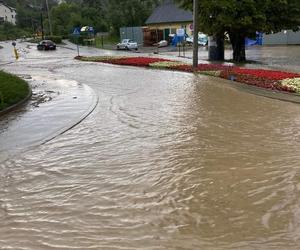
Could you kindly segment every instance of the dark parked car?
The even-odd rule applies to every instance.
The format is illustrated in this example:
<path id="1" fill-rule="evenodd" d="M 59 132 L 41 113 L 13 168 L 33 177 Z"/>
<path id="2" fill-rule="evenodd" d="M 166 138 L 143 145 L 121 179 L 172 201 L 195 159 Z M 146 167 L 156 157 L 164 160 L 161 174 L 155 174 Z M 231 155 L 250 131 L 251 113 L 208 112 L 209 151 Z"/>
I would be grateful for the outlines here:
<path id="1" fill-rule="evenodd" d="M 45 40 L 41 41 L 37 46 L 37 49 L 40 50 L 56 50 L 56 44 L 50 40 Z"/>

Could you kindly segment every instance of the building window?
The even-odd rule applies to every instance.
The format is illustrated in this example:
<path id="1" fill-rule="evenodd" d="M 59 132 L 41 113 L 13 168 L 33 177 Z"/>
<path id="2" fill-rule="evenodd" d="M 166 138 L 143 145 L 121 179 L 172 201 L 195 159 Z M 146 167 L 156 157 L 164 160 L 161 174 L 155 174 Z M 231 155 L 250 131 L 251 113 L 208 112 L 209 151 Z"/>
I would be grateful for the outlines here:
<path id="1" fill-rule="evenodd" d="M 14 15 L 12 15 L 12 18 L 14 18 Z"/>

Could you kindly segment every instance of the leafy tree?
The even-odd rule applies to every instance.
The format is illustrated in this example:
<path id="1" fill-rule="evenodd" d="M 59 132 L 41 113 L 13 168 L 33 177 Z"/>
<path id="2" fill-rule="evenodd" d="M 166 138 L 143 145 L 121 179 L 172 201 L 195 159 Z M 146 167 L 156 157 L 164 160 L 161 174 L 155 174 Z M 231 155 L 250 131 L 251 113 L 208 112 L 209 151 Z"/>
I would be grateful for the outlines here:
<path id="1" fill-rule="evenodd" d="M 119 33 L 119 28 L 127 26 L 139 26 L 144 25 L 145 21 L 149 16 L 156 5 L 162 1 L 158 0 L 110 0 L 108 6 L 108 13 L 109 21 L 114 33 L 117 34 Z"/>
<path id="2" fill-rule="evenodd" d="M 300 0 L 199 0 L 199 15 L 200 29 L 204 32 L 210 35 L 214 35 L 220 38 L 224 37 L 224 33 L 228 33 L 233 49 L 233 60 L 237 62 L 241 62 L 246 60 L 245 49 L 245 37 L 255 37 L 256 31 L 267 32 L 265 33 L 277 32 L 283 29 L 292 29 L 297 30 L 300 25 Z M 176 0 L 185 8 L 192 10 L 193 0 Z"/>
<path id="3" fill-rule="evenodd" d="M 71 33 L 73 27 L 79 26 L 82 24 L 81 9 L 79 5 L 63 3 L 61 4 L 56 6 L 51 9 L 51 15 L 53 24 L 54 34 L 64 35 L 66 36 Z"/>
<path id="4" fill-rule="evenodd" d="M 119 36 L 119 28 L 125 26 L 142 26 L 154 8 L 163 0 L 66 0 L 62 1 L 54 0 L 48 0 L 50 9 L 53 31 L 55 35 L 68 35 L 75 26 L 93 26 L 96 31 L 109 31 Z M 35 31 L 41 28 L 41 14 L 43 14 L 44 20 L 44 26 L 47 31 L 48 24 L 45 0 L 6 0 L 6 2 L 17 9 L 17 26 L 23 29 Z"/>

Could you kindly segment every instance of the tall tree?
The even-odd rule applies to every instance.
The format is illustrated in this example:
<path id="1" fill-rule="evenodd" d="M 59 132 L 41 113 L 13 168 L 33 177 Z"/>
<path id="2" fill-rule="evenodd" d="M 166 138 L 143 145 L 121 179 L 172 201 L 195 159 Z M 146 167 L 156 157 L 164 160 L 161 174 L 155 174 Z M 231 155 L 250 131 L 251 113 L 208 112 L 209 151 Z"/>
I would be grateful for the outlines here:
<path id="1" fill-rule="evenodd" d="M 200 28 L 202 31 L 210 35 L 223 36 L 225 32 L 229 35 L 233 50 L 233 60 L 237 62 L 241 62 L 246 60 L 245 47 L 245 37 L 255 37 L 256 31 L 267 32 L 265 33 L 277 32 L 283 29 L 292 29 L 297 30 L 300 25 L 300 0 L 200 0 L 199 14 Z M 188 9 L 192 9 L 193 0 L 177 0 L 182 6 Z"/>
<path id="2" fill-rule="evenodd" d="M 119 28 L 127 26 L 139 26 L 143 25 L 151 13 L 154 7 L 158 5 L 162 1 L 158 0 L 110 0 L 108 6 L 108 18 L 114 33 L 117 34 L 119 33 Z"/>

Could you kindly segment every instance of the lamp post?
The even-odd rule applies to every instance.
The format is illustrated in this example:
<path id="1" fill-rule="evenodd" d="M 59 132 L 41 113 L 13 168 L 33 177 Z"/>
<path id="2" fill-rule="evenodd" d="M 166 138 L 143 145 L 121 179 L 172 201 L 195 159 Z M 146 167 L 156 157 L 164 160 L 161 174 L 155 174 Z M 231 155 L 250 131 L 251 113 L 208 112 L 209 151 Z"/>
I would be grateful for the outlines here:
<path id="1" fill-rule="evenodd" d="M 198 20 L 198 14 L 199 4 L 198 0 L 193 0 L 193 28 L 194 32 L 193 37 L 193 67 L 196 68 L 198 67 L 198 33 L 199 29 Z"/>
<path id="2" fill-rule="evenodd" d="M 42 40 L 44 40 L 44 31 L 43 18 L 43 14 L 41 10 L 40 16 L 41 28 L 42 36 Z"/>

